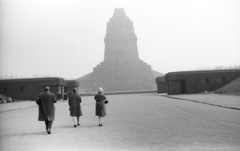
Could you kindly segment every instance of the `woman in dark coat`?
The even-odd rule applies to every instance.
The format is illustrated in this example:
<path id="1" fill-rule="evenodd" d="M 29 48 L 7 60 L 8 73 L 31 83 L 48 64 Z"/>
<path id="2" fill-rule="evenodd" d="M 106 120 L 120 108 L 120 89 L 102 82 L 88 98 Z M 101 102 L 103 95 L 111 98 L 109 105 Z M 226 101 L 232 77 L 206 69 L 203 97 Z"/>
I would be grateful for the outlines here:
<path id="1" fill-rule="evenodd" d="M 94 98 L 96 101 L 96 116 L 100 117 L 99 118 L 99 126 L 102 126 L 103 125 L 101 121 L 101 117 L 102 117 L 106 116 L 106 109 L 105 104 L 108 102 L 107 99 L 103 93 L 103 89 L 100 87 L 98 91 L 98 94 L 95 95 Z"/>
<path id="2" fill-rule="evenodd" d="M 74 88 L 73 91 L 69 97 L 68 103 L 69 103 L 70 116 L 72 116 L 74 126 L 75 128 L 77 124 L 79 127 L 80 123 L 79 121 L 80 121 L 79 117 L 82 116 L 82 112 L 80 104 L 82 100 L 81 99 L 80 95 L 77 92 L 77 88 Z M 77 119 L 77 123 L 76 125 L 76 120 L 74 119 Z"/>

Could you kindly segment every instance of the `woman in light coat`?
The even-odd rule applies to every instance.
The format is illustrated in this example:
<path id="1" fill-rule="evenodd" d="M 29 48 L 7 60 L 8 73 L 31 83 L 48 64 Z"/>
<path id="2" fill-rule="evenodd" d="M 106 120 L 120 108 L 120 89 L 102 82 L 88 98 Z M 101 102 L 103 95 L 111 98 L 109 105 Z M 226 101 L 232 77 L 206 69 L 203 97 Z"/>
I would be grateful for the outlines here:
<path id="1" fill-rule="evenodd" d="M 77 88 L 74 88 L 73 91 L 69 97 L 68 103 L 69 103 L 70 116 L 72 116 L 74 127 L 77 127 L 78 124 L 79 127 L 80 123 L 80 116 L 82 116 L 82 112 L 80 103 L 82 102 L 80 95 L 77 92 Z M 77 123 L 76 122 L 77 120 Z"/>
<path id="2" fill-rule="evenodd" d="M 103 125 L 101 120 L 101 116 L 102 117 L 106 116 L 106 109 L 105 105 L 108 101 L 104 94 L 103 93 L 103 89 L 100 87 L 98 91 L 98 94 L 95 95 L 94 98 L 96 101 L 96 111 L 95 113 L 97 117 L 98 115 L 99 119 L 99 126 L 102 126 Z"/>

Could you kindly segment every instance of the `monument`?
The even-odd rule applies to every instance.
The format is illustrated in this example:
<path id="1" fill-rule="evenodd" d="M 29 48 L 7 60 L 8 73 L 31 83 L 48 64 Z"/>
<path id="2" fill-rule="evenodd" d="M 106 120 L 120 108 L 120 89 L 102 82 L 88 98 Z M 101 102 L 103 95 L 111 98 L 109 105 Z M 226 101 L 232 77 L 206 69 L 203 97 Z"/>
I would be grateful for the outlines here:
<path id="1" fill-rule="evenodd" d="M 107 24 L 106 35 L 104 39 L 105 45 L 104 60 L 99 64 L 93 68 L 93 72 L 78 79 L 80 83 L 80 89 L 88 91 L 96 91 L 98 87 L 103 87 L 104 90 L 108 92 L 113 91 L 122 91 L 145 90 L 156 90 L 156 86 L 155 79 L 158 76 L 162 75 L 162 74 L 152 70 L 150 65 L 139 59 L 137 43 L 137 38 L 134 31 L 133 22 L 126 15 L 123 8 L 118 8 L 114 10 L 114 14 Z"/>

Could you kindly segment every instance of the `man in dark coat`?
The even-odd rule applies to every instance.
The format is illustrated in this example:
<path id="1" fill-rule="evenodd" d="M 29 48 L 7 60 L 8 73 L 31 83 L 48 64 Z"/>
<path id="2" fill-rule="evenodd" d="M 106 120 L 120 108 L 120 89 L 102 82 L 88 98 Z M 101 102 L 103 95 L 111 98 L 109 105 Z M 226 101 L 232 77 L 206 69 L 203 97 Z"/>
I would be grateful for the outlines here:
<path id="1" fill-rule="evenodd" d="M 48 134 L 51 134 L 51 130 L 53 121 L 55 117 L 55 110 L 54 103 L 58 102 L 54 94 L 50 92 L 50 87 L 46 86 L 44 89 L 44 92 L 40 93 L 36 100 L 36 102 L 39 106 L 39 115 L 38 120 L 41 121 L 45 121 L 46 129 Z"/>
<path id="2" fill-rule="evenodd" d="M 80 104 L 82 100 L 81 99 L 80 95 L 77 92 L 77 88 L 74 88 L 73 91 L 74 92 L 70 94 L 68 102 L 69 104 L 70 116 L 72 116 L 74 126 L 75 128 L 77 124 L 78 126 L 80 125 L 79 118 L 81 115 L 82 117 L 82 112 Z M 77 123 L 76 125 L 76 120 L 73 118 L 77 118 Z"/>
<path id="3" fill-rule="evenodd" d="M 100 87 L 98 91 L 98 94 L 95 95 L 94 98 L 96 101 L 96 111 L 95 113 L 97 117 L 98 115 L 99 119 L 99 126 L 102 126 L 103 125 L 101 121 L 101 117 L 104 117 L 106 114 L 106 110 L 105 105 L 108 101 L 104 94 L 103 93 L 103 89 Z"/>

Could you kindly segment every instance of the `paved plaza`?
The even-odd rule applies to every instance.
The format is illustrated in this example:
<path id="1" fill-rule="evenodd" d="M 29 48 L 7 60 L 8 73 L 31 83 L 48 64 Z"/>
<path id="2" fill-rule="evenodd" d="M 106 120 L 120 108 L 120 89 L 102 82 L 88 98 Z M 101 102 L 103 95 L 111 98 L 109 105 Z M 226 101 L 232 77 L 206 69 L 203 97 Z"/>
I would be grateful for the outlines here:
<path id="1" fill-rule="evenodd" d="M 82 104 L 83 116 L 81 117 L 80 126 L 76 128 L 73 127 L 72 119 L 69 115 L 69 108 L 67 102 L 59 102 L 55 104 L 56 110 L 56 115 L 52 130 L 52 134 L 48 135 L 45 130 L 44 122 L 37 121 L 38 115 L 38 108 L 35 102 L 27 101 L 4 104 L 0 104 L 0 151 L 31 151 L 54 150 L 58 151 L 73 150 L 94 150 L 98 151 L 119 150 L 135 151 L 144 150 L 179 151 L 235 151 L 240 150 L 240 96 L 216 95 L 212 94 L 206 95 L 202 94 L 194 95 L 176 95 L 171 98 L 165 96 L 151 93 L 153 94 L 108 95 L 109 103 L 107 106 L 107 116 L 103 118 L 103 127 L 98 127 L 98 119 L 95 115 L 95 102 L 92 96 L 86 96 L 82 97 Z M 211 102 L 208 104 L 218 104 L 216 106 L 189 101 L 190 100 L 195 100 L 199 102 Z M 223 106 L 233 107 L 236 109 L 226 108 Z"/>

